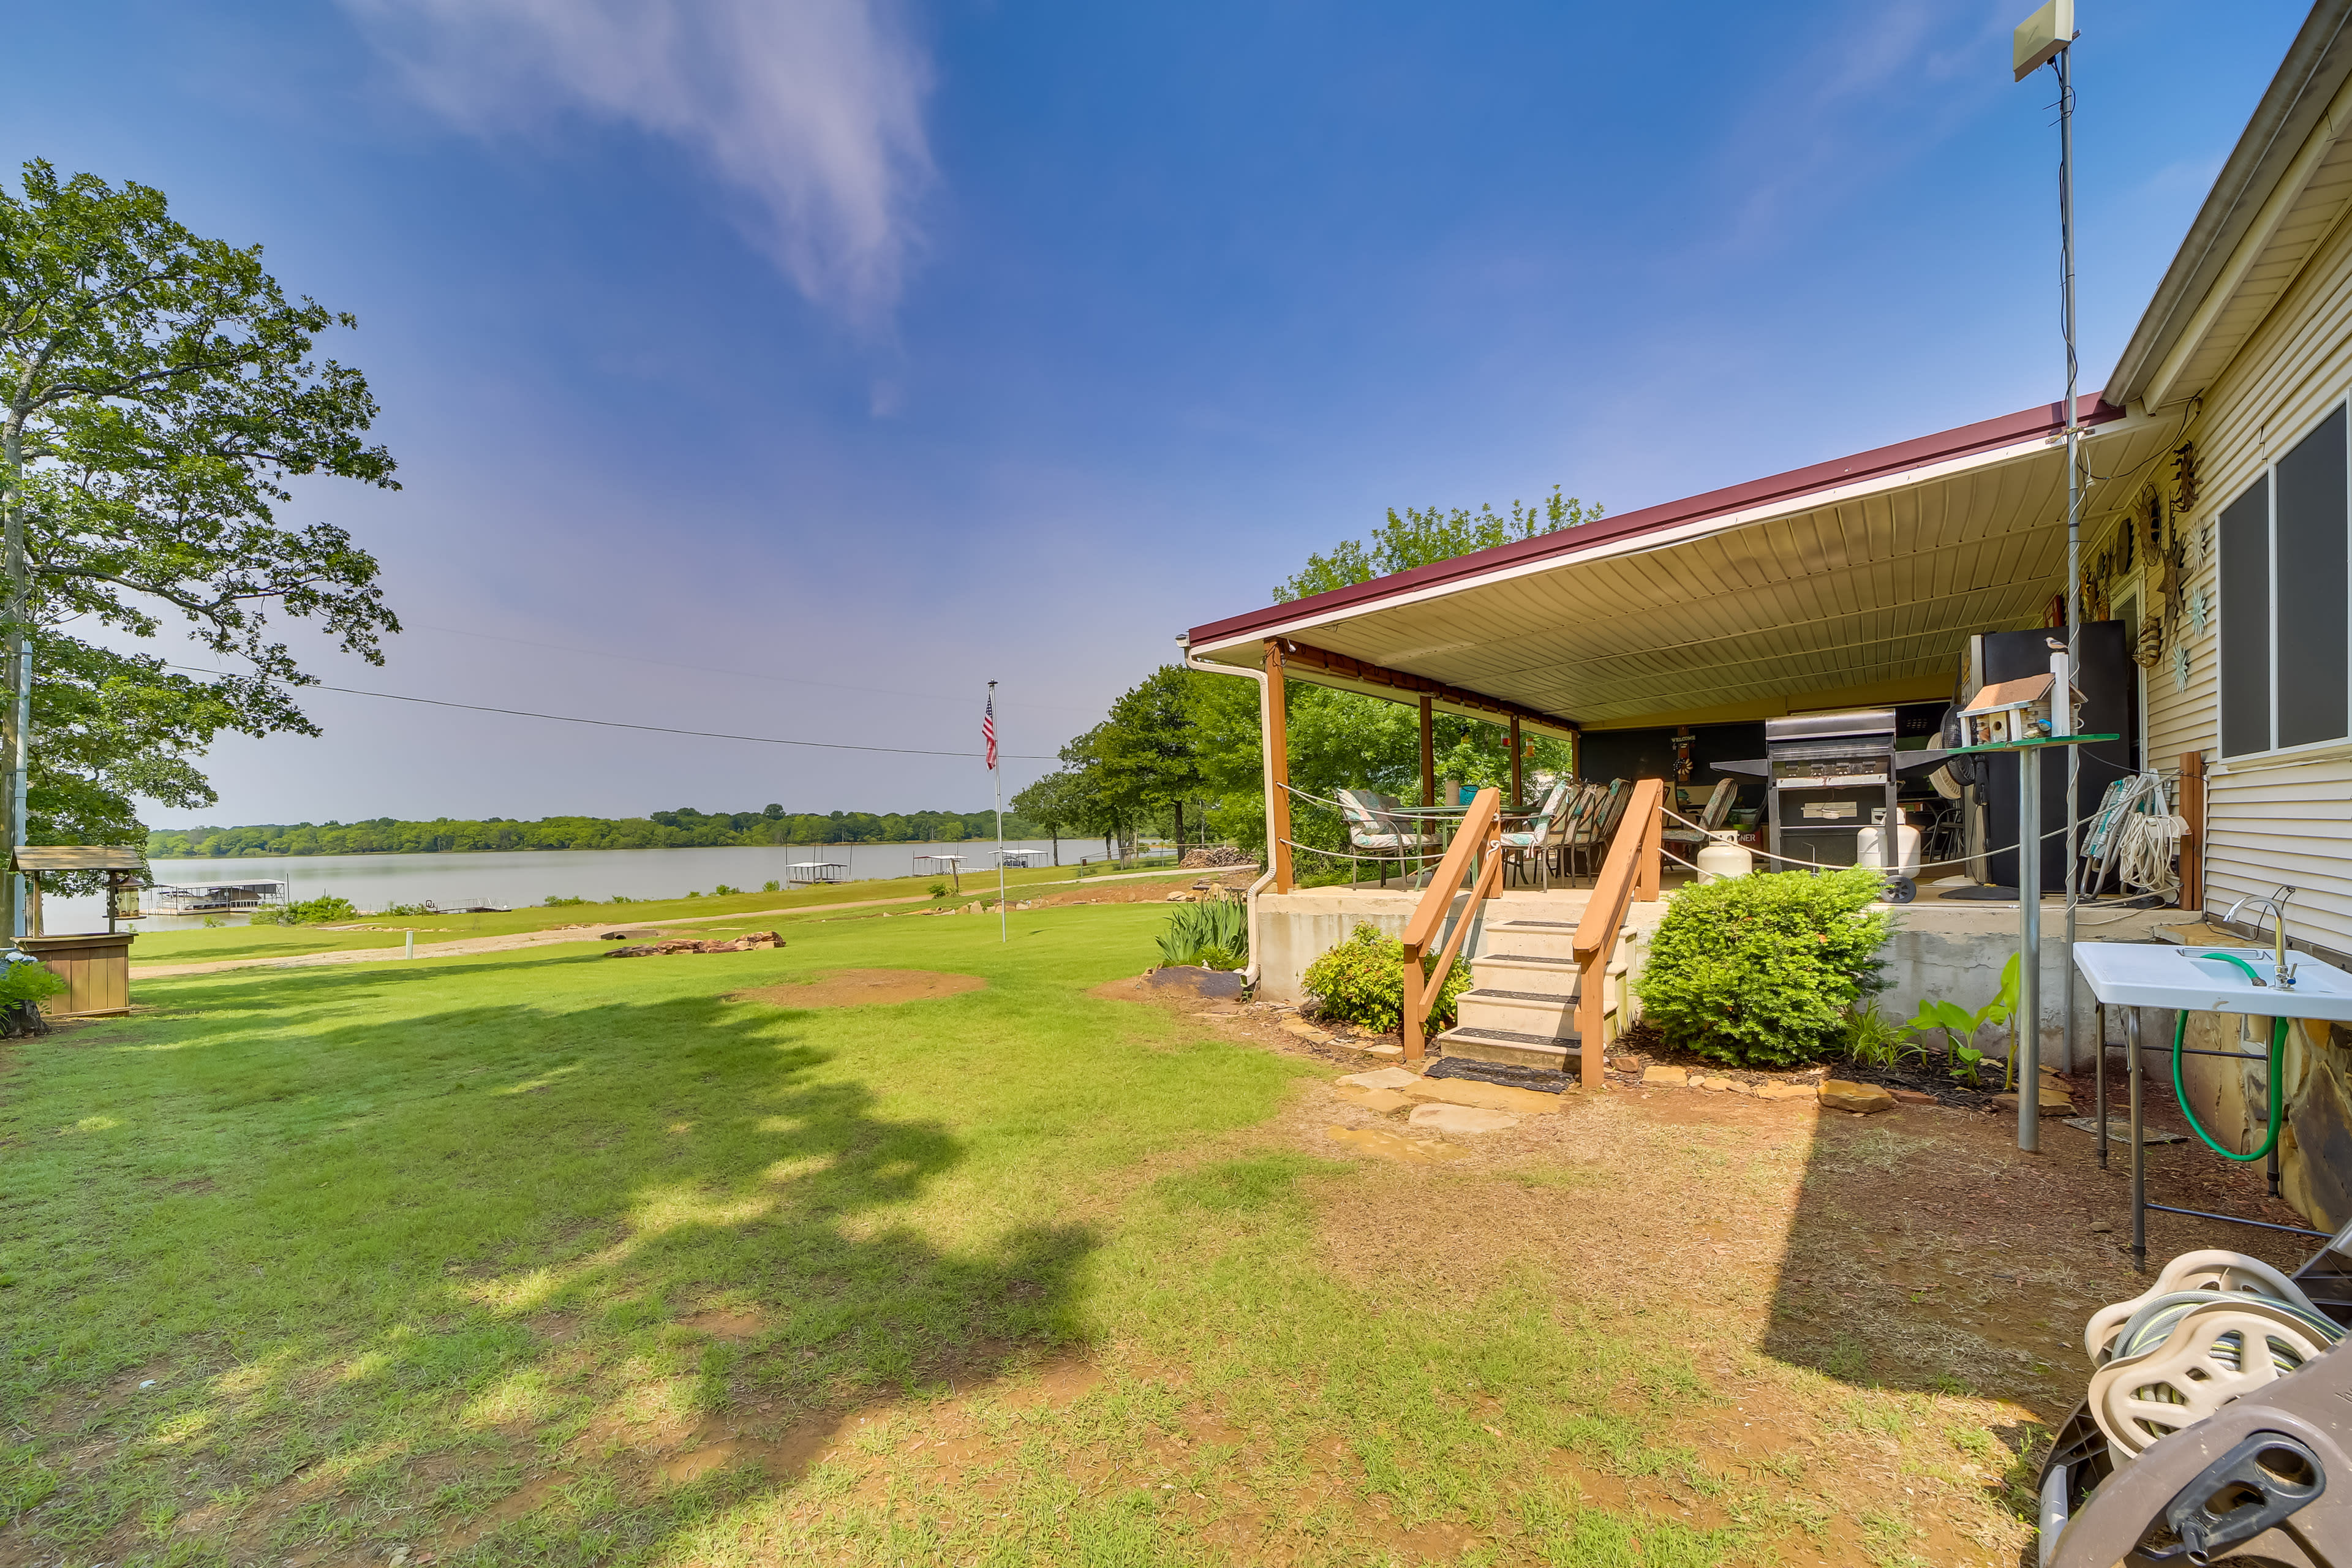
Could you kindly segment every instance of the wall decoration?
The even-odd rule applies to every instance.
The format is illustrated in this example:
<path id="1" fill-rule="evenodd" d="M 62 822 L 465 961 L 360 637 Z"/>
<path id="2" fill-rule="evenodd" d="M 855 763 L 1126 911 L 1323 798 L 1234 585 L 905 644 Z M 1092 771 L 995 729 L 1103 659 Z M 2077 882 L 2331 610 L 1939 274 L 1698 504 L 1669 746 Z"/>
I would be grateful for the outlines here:
<path id="1" fill-rule="evenodd" d="M 2162 625 L 2155 616 L 2143 616 L 2132 655 L 2135 662 L 2152 671 L 2161 660 L 2164 641 Z"/>
<path id="2" fill-rule="evenodd" d="M 2179 642 L 2175 644 L 2173 658 L 2173 671 L 2176 692 L 2184 692 L 2188 689 L 2189 672 L 2189 653 L 2186 642 Z"/>
<path id="3" fill-rule="evenodd" d="M 2206 634 L 2209 626 L 2210 604 L 2204 587 L 2200 584 L 2191 591 L 2189 600 L 2189 617 L 2193 630 L 2200 636 Z"/>
<path id="4" fill-rule="evenodd" d="M 2183 443 L 2174 450 L 2174 483 L 2176 506 L 2182 511 L 2192 511 L 2197 505 L 2198 479 L 2194 441 Z"/>

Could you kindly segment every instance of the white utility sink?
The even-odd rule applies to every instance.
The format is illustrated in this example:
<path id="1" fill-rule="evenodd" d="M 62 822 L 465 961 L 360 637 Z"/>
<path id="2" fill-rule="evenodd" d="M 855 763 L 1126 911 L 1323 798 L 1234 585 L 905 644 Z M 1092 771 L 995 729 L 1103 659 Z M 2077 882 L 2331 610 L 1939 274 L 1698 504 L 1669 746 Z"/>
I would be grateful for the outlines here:
<path id="1" fill-rule="evenodd" d="M 2074 945 L 2074 962 L 2100 1003 L 2168 1007 L 2180 1010 L 2352 1022 L 2352 975 L 2305 955 L 2290 954 L 2291 986 L 2277 986 L 2273 953 L 2264 949 L 2230 949 L 2146 943 L 2083 942 Z M 2224 950 L 2253 969 L 2253 979 L 2230 961 L 2210 955 Z"/>

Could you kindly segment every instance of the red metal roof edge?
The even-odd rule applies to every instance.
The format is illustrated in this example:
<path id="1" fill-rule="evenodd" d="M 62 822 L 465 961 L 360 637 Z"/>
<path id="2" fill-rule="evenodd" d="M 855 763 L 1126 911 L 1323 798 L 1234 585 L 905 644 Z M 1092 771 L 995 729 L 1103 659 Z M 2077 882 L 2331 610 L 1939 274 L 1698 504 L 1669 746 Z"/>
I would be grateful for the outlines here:
<path id="1" fill-rule="evenodd" d="M 1892 445 L 1499 546 L 1196 626 L 1188 635 L 1196 647 L 1265 630 L 1334 610 L 1370 605 L 1402 594 L 1527 563 L 1568 556 L 1632 536 L 2005 445 L 2063 430 L 2063 402 L 2053 403 Z M 2085 426 L 2101 425 L 2124 416 L 2125 411 L 2107 405 L 2095 394 L 2078 397 L 2079 416 Z"/>

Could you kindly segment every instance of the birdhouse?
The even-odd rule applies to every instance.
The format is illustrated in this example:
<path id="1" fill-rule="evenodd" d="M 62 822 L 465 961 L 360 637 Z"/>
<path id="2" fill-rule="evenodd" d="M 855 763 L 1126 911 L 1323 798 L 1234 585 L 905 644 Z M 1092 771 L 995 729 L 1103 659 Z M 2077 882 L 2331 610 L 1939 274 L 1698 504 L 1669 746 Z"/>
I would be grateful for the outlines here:
<path id="1" fill-rule="evenodd" d="M 2046 673 L 1985 686 L 1960 713 L 1964 746 L 2013 743 L 2051 737 L 2053 733 L 2051 696 L 2056 680 L 2053 674 Z"/>

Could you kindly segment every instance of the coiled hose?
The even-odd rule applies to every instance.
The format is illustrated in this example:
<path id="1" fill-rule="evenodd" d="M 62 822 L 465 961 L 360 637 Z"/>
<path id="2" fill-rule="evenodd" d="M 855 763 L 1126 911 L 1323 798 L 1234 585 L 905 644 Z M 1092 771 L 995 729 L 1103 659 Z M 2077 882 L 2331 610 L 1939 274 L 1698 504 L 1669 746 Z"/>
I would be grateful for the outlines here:
<path id="1" fill-rule="evenodd" d="M 2178 1016 L 2171 1060 L 2171 1072 L 2177 1100 L 2190 1129 L 2208 1148 L 2227 1160 L 2246 1163 L 2265 1158 L 2276 1143 L 2283 1120 L 2282 1052 L 2289 1019 L 2284 1016 L 2274 1018 L 2266 1062 L 2267 1135 L 2259 1149 L 2241 1155 L 2223 1147 L 2200 1124 L 2183 1084 L 2182 1067 L 2188 1011 L 2183 1009 Z M 2250 979 L 2259 984 L 2260 976 L 2251 964 L 2231 952 L 2218 951 L 2199 955 L 2202 958 L 2223 960 L 2244 971 Z"/>

